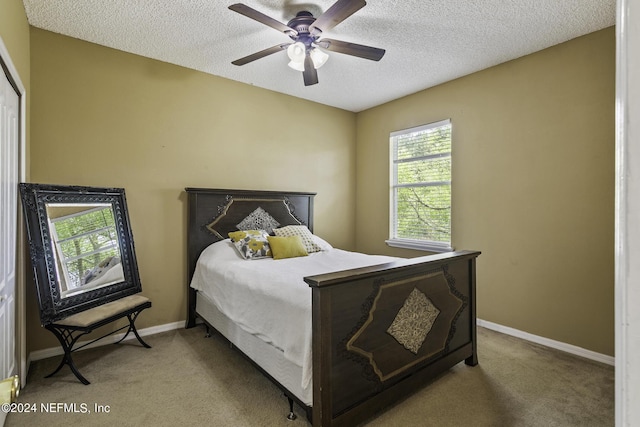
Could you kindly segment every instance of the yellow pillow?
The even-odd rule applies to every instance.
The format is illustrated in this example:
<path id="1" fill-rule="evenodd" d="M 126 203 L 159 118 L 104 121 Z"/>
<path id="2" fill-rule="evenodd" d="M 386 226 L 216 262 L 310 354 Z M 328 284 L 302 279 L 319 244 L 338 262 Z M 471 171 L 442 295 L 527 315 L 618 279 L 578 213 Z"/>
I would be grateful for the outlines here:
<path id="1" fill-rule="evenodd" d="M 301 236 L 295 236 L 285 237 L 271 236 L 267 236 L 272 255 L 274 259 L 281 259 L 305 256 L 309 255 L 308 254 L 304 246 L 300 237 Z"/>

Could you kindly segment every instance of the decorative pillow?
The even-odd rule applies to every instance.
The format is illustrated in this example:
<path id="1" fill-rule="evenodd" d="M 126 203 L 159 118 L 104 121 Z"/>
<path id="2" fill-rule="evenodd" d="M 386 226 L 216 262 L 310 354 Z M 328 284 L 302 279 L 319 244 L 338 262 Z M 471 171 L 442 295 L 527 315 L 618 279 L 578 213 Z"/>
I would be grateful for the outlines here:
<path id="1" fill-rule="evenodd" d="M 275 220 L 270 214 L 260 207 L 258 207 L 250 214 L 246 217 L 239 223 L 235 226 L 240 230 L 265 230 L 269 235 L 273 230 L 273 229 L 280 226 L 280 223 Z"/>
<path id="2" fill-rule="evenodd" d="M 302 243 L 302 239 L 298 235 L 286 237 L 270 236 L 267 237 L 272 251 L 273 259 L 281 259 L 305 256 L 309 255 Z"/>
<path id="3" fill-rule="evenodd" d="M 316 244 L 320 247 L 321 251 L 328 251 L 332 249 L 333 249 L 333 247 L 330 243 L 325 240 L 314 234 L 313 236 L 313 240 L 315 244 Z"/>
<path id="4" fill-rule="evenodd" d="M 312 253 L 321 251 L 322 249 L 319 245 L 315 243 L 313 235 L 308 228 L 304 225 L 291 225 L 280 228 L 274 229 L 275 236 L 285 237 L 294 236 L 296 235 L 301 237 L 302 243 L 306 249 L 307 253 Z"/>
<path id="5" fill-rule="evenodd" d="M 263 230 L 246 230 L 227 233 L 228 234 L 234 245 L 242 257 L 246 259 L 257 259 L 271 256 L 271 249 L 267 239 L 268 233 Z"/>

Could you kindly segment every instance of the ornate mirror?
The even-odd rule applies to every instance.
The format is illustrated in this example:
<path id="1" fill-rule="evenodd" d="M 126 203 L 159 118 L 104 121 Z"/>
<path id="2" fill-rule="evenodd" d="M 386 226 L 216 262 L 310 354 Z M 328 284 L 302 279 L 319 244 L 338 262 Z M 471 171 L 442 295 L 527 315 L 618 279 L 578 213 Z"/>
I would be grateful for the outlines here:
<path id="1" fill-rule="evenodd" d="M 50 185 L 22 183 L 20 188 L 37 291 L 42 325 L 46 325 L 74 314 L 141 291 L 141 287 L 128 215 L 124 189 Z"/>

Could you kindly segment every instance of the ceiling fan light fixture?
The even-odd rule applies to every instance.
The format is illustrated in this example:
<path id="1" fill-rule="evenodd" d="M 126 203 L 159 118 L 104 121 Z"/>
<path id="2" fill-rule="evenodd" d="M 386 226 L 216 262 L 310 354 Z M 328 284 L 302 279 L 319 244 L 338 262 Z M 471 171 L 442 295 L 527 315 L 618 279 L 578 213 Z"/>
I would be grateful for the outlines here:
<path id="1" fill-rule="evenodd" d="M 316 47 L 311 49 L 309 54 L 312 60 L 315 70 L 321 67 L 325 64 L 329 57 L 329 55 Z M 305 55 L 299 56 L 297 55 L 293 55 L 293 59 L 290 54 L 291 61 L 288 64 L 289 67 L 297 71 L 304 72 L 304 63 Z M 295 45 L 290 45 L 288 49 Z"/>
<path id="2" fill-rule="evenodd" d="M 291 60 L 288 64 L 289 67 L 297 71 L 305 72 L 304 71 L 304 61 L 300 62 L 298 62 Z"/>
<path id="3" fill-rule="evenodd" d="M 316 47 L 311 50 L 310 55 L 314 65 L 314 68 L 317 69 L 321 67 L 325 64 L 329 57 L 329 55 L 320 49 Z"/>
<path id="4" fill-rule="evenodd" d="M 297 42 L 290 45 L 287 49 L 287 53 L 291 61 L 297 63 L 304 63 L 304 59 L 306 54 L 306 46 L 301 42 Z"/>

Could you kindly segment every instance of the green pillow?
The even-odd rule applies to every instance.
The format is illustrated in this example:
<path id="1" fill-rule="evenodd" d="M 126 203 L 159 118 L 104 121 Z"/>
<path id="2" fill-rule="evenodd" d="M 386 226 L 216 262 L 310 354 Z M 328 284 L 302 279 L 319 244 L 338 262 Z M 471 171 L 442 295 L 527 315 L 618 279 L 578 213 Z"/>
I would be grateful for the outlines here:
<path id="1" fill-rule="evenodd" d="M 287 237 L 269 236 L 267 238 L 271 249 L 271 253 L 274 259 L 281 259 L 305 256 L 309 255 L 308 254 L 302 242 L 301 237 L 296 235 Z"/>

